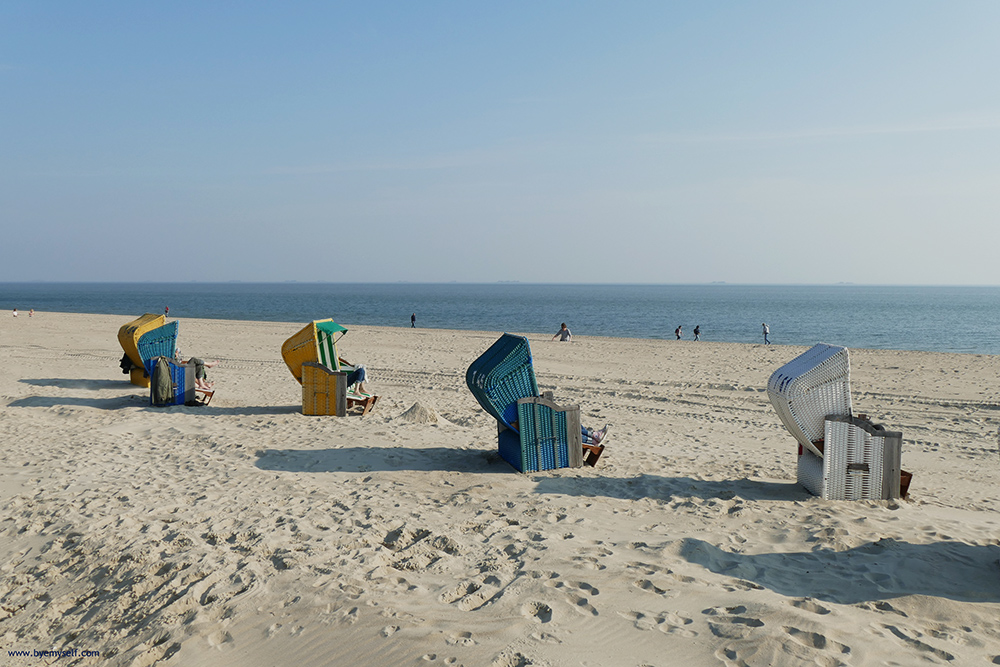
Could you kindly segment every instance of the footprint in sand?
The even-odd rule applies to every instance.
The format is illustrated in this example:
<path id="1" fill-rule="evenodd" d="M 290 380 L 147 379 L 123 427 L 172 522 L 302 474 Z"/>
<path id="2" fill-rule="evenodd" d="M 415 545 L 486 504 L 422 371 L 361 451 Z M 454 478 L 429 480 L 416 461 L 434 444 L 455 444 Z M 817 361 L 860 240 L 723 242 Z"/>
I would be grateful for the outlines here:
<path id="1" fill-rule="evenodd" d="M 745 606 L 740 605 L 732 607 L 717 607 L 706 609 L 702 613 L 713 618 L 708 623 L 710 631 L 716 636 L 728 639 L 745 639 L 754 629 L 764 627 L 764 622 L 758 618 L 745 615 L 749 612 Z"/>
<path id="2" fill-rule="evenodd" d="M 821 605 L 811 598 L 802 598 L 804 599 L 790 601 L 789 604 L 794 607 L 800 609 L 821 615 L 825 615 L 831 613 L 831 610 Z"/>
<path id="3" fill-rule="evenodd" d="M 891 604 L 885 601 L 874 601 L 870 602 L 866 602 L 855 605 L 859 608 L 874 611 L 896 614 L 905 618 L 909 616 L 906 613 L 896 608 Z"/>
<path id="4" fill-rule="evenodd" d="M 450 645 L 456 645 L 469 647 L 474 646 L 478 643 L 472 637 L 472 633 L 467 631 L 455 631 L 446 634 L 446 643 Z"/>
<path id="5" fill-rule="evenodd" d="M 507 585 L 495 576 L 489 575 L 481 582 L 469 581 L 463 582 L 439 595 L 438 600 L 446 604 L 454 604 L 463 611 L 474 611 L 501 597 Z"/>
<path id="6" fill-rule="evenodd" d="M 564 594 L 564 598 L 567 603 L 582 614 L 588 615 L 598 616 L 599 612 L 590 602 L 588 595 L 593 596 L 599 595 L 599 590 L 586 582 L 566 582 L 550 579 L 544 583 L 544 586 L 560 590 Z"/>
<path id="7" fill-rule="evenodd" d="M 797 628 L 787 626 L 782 629 L 791 639 L 806 647 L 832 653 L 849 654 L 851 651 L 850 647 L 835 641 L 829 639 L 823 634 L 805 631 Z"/>
<path id="8" fill-rule="evenodd" d="M 628 612 L 618 612 L 620 616 L 633 621 L 634 626 L 640 630 L 647 631 L 655 629 L 664 633 L 689 638 L 695 637 L 699 634 L 688 627 L 694 623 L 693 619 L 671 612 L 650 614 L 634 611 Z"/>
<path id="9" fill-rule="evenodd" d="M 919 639 L 923 635 L 918 631 L 911 630 L 892 625 L 882 625 L 883 629 L 888 631 L 891 636 L 899 640 L 903 645 L 934 656 L 947 661 L 953 661 L 956 657 L 948 652 L 937 648 Z"/>
<path id="10" fill-rule="evenodd" d="M 632 582 L 632 584 L 635 588 L 658 595 L 666 595 L 671 592 L 664 583 L 662 587 L 657 585 L 649 579 L 640 579 Z"/>
<path id="11" fill-rule="evenodd" d="M 540 602 L 530 602 L 523 604 L 520 611 L 522 616 L 543 623 L 549 623 L 552 619 L 553 611 L 548 605 Z"/>

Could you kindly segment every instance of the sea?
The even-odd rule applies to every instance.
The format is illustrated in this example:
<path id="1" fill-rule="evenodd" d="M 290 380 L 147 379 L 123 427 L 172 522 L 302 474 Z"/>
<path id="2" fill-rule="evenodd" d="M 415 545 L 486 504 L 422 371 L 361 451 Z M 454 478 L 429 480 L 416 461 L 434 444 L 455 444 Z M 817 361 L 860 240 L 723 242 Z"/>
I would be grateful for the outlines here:
<path id="1" fill-rule="evenodd" d="M 854 348 L 913 350 L 1000 355 L 1000 287 L 984 286 L 741 285 L 719 284 L 685 285 L 623 284 L 431 283 L 70 283 L 34 282 L 30 283 L 0 283 L 0 310 L 71 312 L 119 315 L 132 318 L 147 312 L 161 313 L 169 306 L 169 317 L 275 321 L 297 323 L 331 317 L 341 324 L 410 327 L 412 314 L 421 329 L 452 329 L 554 334 L 564 321 L 575 335 L 674 340 L 676 327 L 681 326 L 683 340 L 692 340 L 695 326 L 700 327 L 702 341 L 762 343 L 762 323 L 769 325 L 772 345 L 809 345 L 822 342 Z"/>

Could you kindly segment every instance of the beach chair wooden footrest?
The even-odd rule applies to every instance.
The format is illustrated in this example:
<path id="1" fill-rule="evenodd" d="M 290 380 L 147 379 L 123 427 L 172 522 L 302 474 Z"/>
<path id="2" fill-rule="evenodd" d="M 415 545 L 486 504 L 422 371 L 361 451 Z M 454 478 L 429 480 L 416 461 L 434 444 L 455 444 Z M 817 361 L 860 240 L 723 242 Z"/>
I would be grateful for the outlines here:
<path id="1" fill-rule="evenodd" d="M 207 406 L 211 401 L 214 396 L 215 390 L 210 388 L 209 390 L 203 389 L 195 388 L 196 404 L 202 406 Z"/>
<path id="2" fill-rule="evenodd" d="M 363 394 L 347 393 L 346 398 L 348 409 L 361 409 L 361 416 L 367 415 L 375 406 L 380 396 L 368 394 Z"/>
<path id="3" fill-rule="evenodd" d="M 605 448 L 605 445 L 593 445 L 585 444 L 581 447 L 588 452 L 587 453 L 584 462 L 587 466 L 595 467 Z"/>

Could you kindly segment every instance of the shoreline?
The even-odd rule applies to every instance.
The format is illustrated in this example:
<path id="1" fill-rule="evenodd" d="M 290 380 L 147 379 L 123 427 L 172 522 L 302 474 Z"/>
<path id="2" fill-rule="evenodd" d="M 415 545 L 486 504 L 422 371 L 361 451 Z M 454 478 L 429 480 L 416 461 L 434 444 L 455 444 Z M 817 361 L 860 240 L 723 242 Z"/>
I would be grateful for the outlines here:
<path id="1" fill-rule="evenodd" d="M 1000 461 L 997 454 L 1000 356 L 851 349 L 854 409 L 903 434 L 903 467 L 915 474 L 908 501 L 834 502 L 812 497 L 795 483 L 795 446 L 766 398 L 768 375 L 805 348 L 791 346 L 575 336 L 570 346 L 529 333 L 538 383 L 561 404 L 579 404 L 585 426 L 613 423 L 607 450 L 596 467 L 519 475 L 496 454 L 496 427 L 464 385 L 464 370 L 501 332 L 350 325 L 339 351 L 372 370 L 369 388 L 383 397 L 364 419 L 302 416 L 300 388 L 280 359 L 280 344 L 304 323 L 181 318 L 179 345 L 185 353 L 223 361 L 208 372 L 218 391 L 209 407 L 149 408 L 147 390 L 130 385 L 118 367 L 117 329 L 132 317 L 38 312 L 28 323 L 0 317 L 0 419 L 7 434 L 0 471 L 0 498 L 9 511 L 0 523 L 0 631 L 4 650 L 100 650 L 100 658 L 70 658 L 71 665 L 244 665 L 248 664 L 469 665 L 687 664 L 693 667 L 748 664 L 913 664 L 932 659 L 982 665 L 1000 656 Z"/>
<path id="2" fill-rule="evenodd" d="M 677 340 L 668 336 L 660 338 L 640 338 L 627 336 L 581 335 L 574 334 L 573 339 L 604 341 L 629 341 L 655 343 L 696 343 L 710 345 L 729 345 L 751 347 L 770 347 L 786 349 L 796 348 L 807 349 L 811 345 L 788 343 L 770 343 L 770 344 L 704 339 L 697 341 L 686 339 Z M 476 335 L 510 333 L 547 342 L 551 335 L 547 332 L 525 332 L 509 330 L 466 329 L 415 327 L 415 331 L 438 332 L 449 334 L 469 334 Z M 194 317 L 168 315 L 167 320 L 215 322 L 219 323 L 266 324 L 297 326 L 296 331 L 306 324 L 308 320 L 266 320 Z M 875 353 L 879 352 L 954 355 L 968 357 L 1000 358 L 1000 354 L 992 354 L 980 352 L 967 352 L 890 348 L 848 347 L 852 351 Z M 60 311 L 36 311 L 36 315 L 46 314 L 60 316 L 85 316 L 115 318 L 120 318 L 123 324 L 134 319 L 140 315 L 121 315 L 102 313 L 87 313 Z M 338 322 L 350 330 L 359 329 L 402 331 L 411 331 L 410 327 L 405 326 L 357 324 Z M 813 344 L 830 341 L 817 339 Z M 27 317 L 26 311 L 17 318 Z"/>

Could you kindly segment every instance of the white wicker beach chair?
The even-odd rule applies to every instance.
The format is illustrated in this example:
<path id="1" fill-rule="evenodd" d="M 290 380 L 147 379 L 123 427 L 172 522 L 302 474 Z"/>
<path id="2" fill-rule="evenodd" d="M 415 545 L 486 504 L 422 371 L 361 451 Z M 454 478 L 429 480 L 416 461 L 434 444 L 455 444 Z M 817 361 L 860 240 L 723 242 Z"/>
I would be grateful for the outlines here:
<path id="1" fill-rule="evenodd" d="M 900 497 L 904 492 L 901 488 L 901 475 L 910 475 L 901 472 L 901 453 L 902 433 L 889 431 L 865 419 L 844 416 L 826 418 L 824 432 L 824 457 L 820 457 L 801 446 L 798 459 L 798 482 L 813 494 L 829 500 L 891 499 Z"/>
<path id="2" fill-rule="evenodd" d="M 822 458 L 824 452 L 813 443 L 824 438 L 824 421 L 829 415 L 852 416 L 850 389 L 850 366 L 847 348 L 820 343 L 772 373 L 768 383 L 767 393 L 783 424 L 802 446 L 816 456 Z"/>

